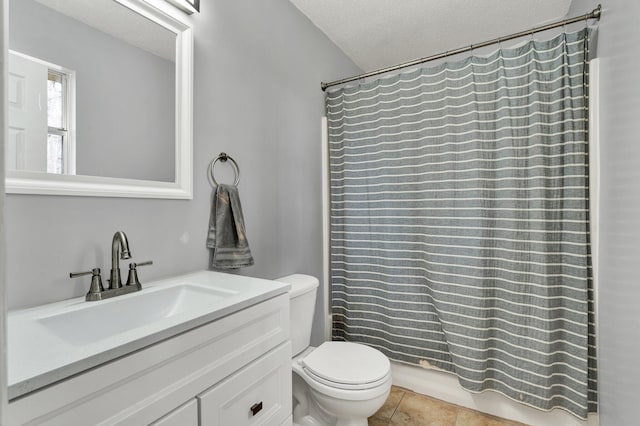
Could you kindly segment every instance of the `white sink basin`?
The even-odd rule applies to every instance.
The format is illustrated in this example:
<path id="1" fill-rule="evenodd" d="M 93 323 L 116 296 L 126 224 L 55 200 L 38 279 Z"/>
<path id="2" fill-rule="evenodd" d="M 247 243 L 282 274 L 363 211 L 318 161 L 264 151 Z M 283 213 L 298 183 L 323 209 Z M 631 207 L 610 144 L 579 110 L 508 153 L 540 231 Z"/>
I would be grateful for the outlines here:
<path id="1" fill-rule="evenodd" d="M 8 372 L 9 398 L 15 398 L 83 371 L 238 311 L 287 291 L 290 286 L 279 282 L 209 271 L 202 271 L 191 274 L 144 284 L 141 291 L 94 302 L 87 302 L 81 297 L 34 308 L 9 312 L 7 322 L 8 334 Z"/>
<path id="2" fill-rule="evenodd" d="M 171 317 L 192 312 L 206 312 L 216 305 L 222 298 L 237 295 L 238 292 L 217 288 L 212 288 L 186 283 L 179 283 L 161 287 L 154 287 L 135 293 L 108 299 L 99 304 L 83 303 L 81 308 L 56 314 L 38 319 L 40 323 L 53 333 L 62 339 L 75 345 L 81 345 L 105 339 L 141 327 L 148 326 Z M 95 324 L 98 326 L 86 326 L 90 324 Z"/>

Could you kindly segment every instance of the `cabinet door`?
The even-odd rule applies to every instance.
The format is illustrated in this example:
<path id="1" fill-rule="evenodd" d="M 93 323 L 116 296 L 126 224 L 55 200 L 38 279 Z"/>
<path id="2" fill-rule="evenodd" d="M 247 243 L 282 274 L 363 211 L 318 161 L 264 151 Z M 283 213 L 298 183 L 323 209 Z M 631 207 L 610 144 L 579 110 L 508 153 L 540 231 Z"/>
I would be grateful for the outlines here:
<path id="1" fill-rule="evenodd" d="M 197 400 L 194 398 L 185 404 L 179 407 L 152 423 L 151 426 L 198 426 L 198 409 Z"/>
<path id="2" fill-rule="evenodd" d="M 212 426 L 248 426 L 267 425 L 280 426 L 291 414 L 291 344 L 287 342 L 258 359 L 209 390 L 198 396 L 200 403 L 201 425 Z"/>

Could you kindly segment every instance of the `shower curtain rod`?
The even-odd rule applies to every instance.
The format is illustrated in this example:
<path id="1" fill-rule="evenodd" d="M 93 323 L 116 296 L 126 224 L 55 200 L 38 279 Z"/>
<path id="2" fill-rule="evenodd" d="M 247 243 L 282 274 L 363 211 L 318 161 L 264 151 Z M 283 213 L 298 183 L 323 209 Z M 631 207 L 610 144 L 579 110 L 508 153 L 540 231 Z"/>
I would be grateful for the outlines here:
<path id="1" fill-rule="evenodd" d="M 357 80 L 405 68 L 431 61 L 462 53 L 471 51 L 480 48 L 529 35 L 580 21 L 591 19 L 600 20 L 602 9 L 600 3 L 592 12 L 579 16 L 559 21 L 520 32 L 479 43 L 448 51 L 434 55 L 396 65 L 370 72 L 334 81 L 327 83 L 321 82 L 321 88 L 323 92 L 330 87 Z"/>

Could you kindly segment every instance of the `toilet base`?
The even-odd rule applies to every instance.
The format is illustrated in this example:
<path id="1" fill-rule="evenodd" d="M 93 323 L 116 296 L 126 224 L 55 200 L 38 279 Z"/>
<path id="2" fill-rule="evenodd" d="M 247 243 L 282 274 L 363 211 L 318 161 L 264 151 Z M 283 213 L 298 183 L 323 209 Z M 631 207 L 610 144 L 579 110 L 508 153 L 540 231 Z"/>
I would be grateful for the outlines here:
<path id="1" fill-rule="evenodd" d="M 330 416 L 320 408 L 315 400 L 310 396 L 310 390 L 305 383 L 303 379 L 299 377 L 295 372 L 292 376 L 293 388 L 292 396 L 293 398 L 293 426 L 336 426 L 336 419 Z"/>
<path id="2" fill-rule="evenodd" d="M 368 417 L 373 415 L 376 411 L 382 407 L 390 392 L 391 384 L 390 379 L 385 392 L 370 400 L 348 401 L 341 400 L 316 391 L 312 388 L 310 391 L 312 398 L 319 408 L 322 411 L 336 416 L 331 424 L 337 426 L 368 426 Z"/>
<path id="3" fill-rule="evenodd" d="M 319 422 L 317 419 L 310 415 L 306 415 L 297 421 L 292 422 L 292 426 L 326 426 L 326 424 Z M 335 424 L 335 426 L 368 426 L 368 419 L 359 419 L 357 420 L 338 420 Z"/>
<path id="4" fill-rule="evenodd" d="M 292 380 L 293 389 L 293 426 L 368 426 L 368 416 L 372 415 L 383 405 L 387 398 L 391 387 L 391 377 L 382 389 L 382 393 L 378 393 L 373 399 L 350 401 L 338 399 L 320 392 L 310 387 L 294 368 Z M 336 418 L 336 413 L 341 413 Z"/>
<path id="5" fill-rule="evenodd" d="M 368 426 L 368 420 L 366 419 L 358 419 L 356 420 L 339 420 L 336 424 L 336 426 Z"/>
<path id="6" fill-rule="evenodd" d="M 306 415 L 297 421 L 293 421 L 292 426 L 324 426 L 316 420 L 316 419 L 309 415 Z"/>

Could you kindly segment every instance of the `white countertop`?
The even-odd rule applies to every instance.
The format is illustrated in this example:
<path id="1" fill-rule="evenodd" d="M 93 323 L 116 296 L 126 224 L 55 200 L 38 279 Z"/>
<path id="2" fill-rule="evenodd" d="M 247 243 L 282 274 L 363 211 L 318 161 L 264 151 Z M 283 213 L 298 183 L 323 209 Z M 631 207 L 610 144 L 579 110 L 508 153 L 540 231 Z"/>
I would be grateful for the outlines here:
<path id="1" fill-rule="evenodd" d="M 13 399 L 140 349 L 289 291 L 289 285 L 281 282 L 208 271 L 201 271 L 190 274 L 144 284 L 141 291 L 96 302 L 88 302 L 82 297 L 23 310 L 8 312 L 8 388 L 9 399 Z M 111 312 L 109 304 L 121 303 L 110 307 L 128 304 L 127 298 L 144 298 L 147 314 L 153 310 L 154 295 L 178 284 L 197 287 L 205 287 L 224 295 L 204 303 L 196 303 L 187 310 L 177 312 L 152 312 L 156 317 L 151 323 L 137 324 L 134 316 L 122 323 L 113 313 L 103 319 L 100 312 Z M 80 319 L 60 330 L 47 325 L 54 323 L 59 316 L 71 312 Z M 110 333 L 101 333 L 101 328 L 109 321 Z M 81 319 L 100 318 L 95 324 Z M 87 328 L 95 332 L 87 333 Z"/>

